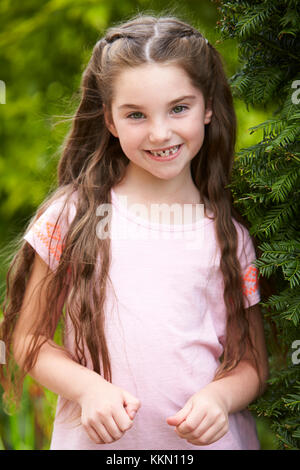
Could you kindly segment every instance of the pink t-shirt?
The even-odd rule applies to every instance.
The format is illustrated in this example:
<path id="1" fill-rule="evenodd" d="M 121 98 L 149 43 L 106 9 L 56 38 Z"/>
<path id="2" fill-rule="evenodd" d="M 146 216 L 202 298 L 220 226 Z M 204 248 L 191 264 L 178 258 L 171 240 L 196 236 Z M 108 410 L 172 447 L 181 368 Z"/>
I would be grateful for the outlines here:
<path id="1" fill-rule="evenodd" d="M 220 252 L 216 242 L 213 220 L 203 217 L 192 224 L 177 225 L 156 223 L 136 215 L 124 205 L 123 200 L 112 189 L 111 250 L 111 264 L 109 273 L 113 288 L 108 284 L 105 312 L 105 330 L 112 368 L 112 383 L 128 391 L 141 401 L 141 406 L 136 415 L 131 429 L 125 432 L 121 439 L 109 444 L 97 444 L 91 441 L 82 426 L 75 427 L 66 421 L 64 413 L 58 418 L 56 413 L 50 449 L 142 450 L 146 449 L 163 450 L 246 449 L 260 449 L 255 422 L 248 410 L 229 415 L 229 430 L 219 441 L 207 446 L 196 446 L 177 436 L 173 426 L 167 425 L 166 418 L 178 412 L 192 395 L 211 382 L 223 351 L 226 321 L 223 293 L 223 278 L 219 268 Z M 61 241 L 76 212 L 75 195 L 73 201 L 56 228 L 54 235 L 55 243 L 49 251 L 49 242 L 61 205 L 62 199 L 51 205 L 24 237 L 53 269 L 57 267 L 63 247 Z M 255 251 L 247 230 L 234 220 L 238 233 L 238 257 L 242 270 L 244 283 L 243 287 L 245 306 L 249 307 L 261 301 L 257 278 L 257 269 L 253 266 Z M 72 331 L 69 327 L 65 342 L 66 348 L 72 349 Z M 65 401 L 58 396 L 57 412 Z"/>

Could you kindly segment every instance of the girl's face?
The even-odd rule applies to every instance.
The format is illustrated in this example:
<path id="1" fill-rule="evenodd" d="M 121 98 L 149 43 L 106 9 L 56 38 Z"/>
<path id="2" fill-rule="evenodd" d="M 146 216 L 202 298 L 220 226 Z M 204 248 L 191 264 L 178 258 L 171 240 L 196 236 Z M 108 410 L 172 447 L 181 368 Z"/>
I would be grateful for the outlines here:
<path id="1" fill-rule="evenodd" d="M 211 108 L 205 109 L 203 96 L 200 90 L 192 85 L 190 78 L 182 68 L 176 65 L 153 63 L 124 69 L 117 78 L 114 88 L 114 95 L 111 107 L 111 115 L 105 111 L 105 117 L 108 128 L 113 135 L 119 139 L 122 150 L 130 161 L 129 165 L 135 165 L 149 174 L 156 178 L 167 180 L 176 178 L 183 183 L 190 172 L 190 162 L 202 147 L 205 129 L 204 125 L 210 122 L 212 114 Z"/>

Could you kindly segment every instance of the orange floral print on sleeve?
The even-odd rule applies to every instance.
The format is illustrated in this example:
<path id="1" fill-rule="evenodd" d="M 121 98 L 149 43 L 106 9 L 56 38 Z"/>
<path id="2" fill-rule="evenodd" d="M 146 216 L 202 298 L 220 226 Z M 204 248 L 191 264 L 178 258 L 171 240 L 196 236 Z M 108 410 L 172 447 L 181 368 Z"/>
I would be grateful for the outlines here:
<path id="1" fill-rule="evenodd" d="M 61 240 L 61 230 L 60 225 L 51 223 L 47 221 L 44 221 L 41 216 L 34 225 L 32 229 L 34 233 L 38 238 L 48 249 L 51 254 L 53 254 L 56 260 L 59 262 L 63 247 Z M 49 244 L 51 240 L 51 245 Z"/>
<path id="2" fill-rule="evenodd" d="M 258 280 L 258 268 L 254 266 L 251 265 L 247 270 L 243 278 L 243 291 L 246 296 L 250 295 L 257 291 L 259 287 Z"/>

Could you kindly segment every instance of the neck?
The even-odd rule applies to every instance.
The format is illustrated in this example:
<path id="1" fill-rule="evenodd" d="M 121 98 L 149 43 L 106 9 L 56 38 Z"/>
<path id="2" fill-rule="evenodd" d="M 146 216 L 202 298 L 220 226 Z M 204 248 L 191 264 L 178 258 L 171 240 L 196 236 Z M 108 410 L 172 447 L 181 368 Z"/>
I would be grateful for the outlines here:
<path id="1" fill-rule="evenodd" d="M 121 182 L 114 187 L 115 192 L 121 195 L 126 195 L 136 201 L 134 202 L 155 203 L 166 203 L 170 204 L 174 203 L 185 204 L 197 204 L 201 203 L 199 191 L 192 179 L 190 168 L 187 168 L 186 172 L 180 174 L 180 177 L 166 180 L 156 177 L 130 162 L 127 167 L 125 174 Z"/>

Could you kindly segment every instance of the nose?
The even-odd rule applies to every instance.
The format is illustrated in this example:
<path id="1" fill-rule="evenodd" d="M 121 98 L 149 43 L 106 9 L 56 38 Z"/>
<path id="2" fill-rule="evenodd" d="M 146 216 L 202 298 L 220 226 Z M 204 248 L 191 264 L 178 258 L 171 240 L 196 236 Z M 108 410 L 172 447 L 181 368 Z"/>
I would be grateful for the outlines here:
<path id="1" fill-rule="evenodd" d="M 157 120 L 152 122 L 149 131 L 149 141 L 153 144 L 166 142 L 170 140 L 172 132 L 171 130 L 168 122 L 164 120 Z"/>

